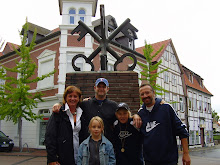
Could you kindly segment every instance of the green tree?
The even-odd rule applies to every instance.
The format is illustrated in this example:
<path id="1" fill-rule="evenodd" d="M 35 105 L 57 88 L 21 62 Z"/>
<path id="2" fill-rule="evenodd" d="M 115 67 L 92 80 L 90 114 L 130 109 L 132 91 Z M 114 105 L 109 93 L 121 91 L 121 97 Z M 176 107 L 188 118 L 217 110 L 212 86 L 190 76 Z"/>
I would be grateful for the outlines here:
<path id="1" fill-rule="evenodd" d="M 33 93 L 29 92 L 31 83 L 36 83 L 54 74 L 54 71 L 44 75 L 40 77 L 34 78 L 33 77 L 36 73 L 35 71 L 37 66 L 31 58 L 30 53 L 34 48 L 35 44 L 36 36 L 37 33 L 35 28 L 35 30 L 31 44 L 26 45 L 28 28 L 27 20 L 23 27 L 23 36 L 20 32 L 21 41 L 21 45 L 18 50 L 14 48 L 15 53 L 19 56 L 19 60 L 15 60 L 16 65 L 10 68 L 5 66 L 1 65 L 0 74 L 0 79 L 6 82 L 0 86 L 0 120 L 6 119 L 6 121 L 13 121 L 14 124 L 18 123 L 19 145 L 20 152 L 22 148 L 22 119 L 33 122 L 37 119 L 42 117 L 37 114 L 33 113 L 32 109 L 37 107 L 37 103 L 40 101 L 44 101 L 42 99 L 43 94 L 39 92 Z M 17 76 L 11 77 L 6 73 L 10 73 Z"/>
<path id="2" fill-rule="evenodd" d="M 214 109 L 212 112 L 213 123 L 214 122 L 218 122 L 219 121 L 219 117 L 217 111 L 216 113 Z"/>
<path id="3" fill-rule="evenodd" d="M 164 46 L 163 46 L 157 51 L 153 54 L 152 54 L 154 50 L 152 46 L 145 41 L 145 46 L 143 50 L 144 56 L 146 60 L 146 64 L 144 64 L 138 61 L 137 64 L 140 64 L 138 65 L 142 66 L 143 70 L 141 73 L 142 77 L 138 79 L 143 80 L 144 80 L 148 82 L 154 89 L 157 95 L 163 95 L 163 91 L 164 93 L 166 90 L 160 86 L 160 85 L 156 83 L 156 81 L 160 74 L 168 70 L 168 67 L 167 69 L 163 69 L 159 71 L 158 70 L 159 66 L 162 62 L 162 60 L 161 58 L 158 62 L 154 62 L 153 59 L 155 57 L 161 52 Z"/>

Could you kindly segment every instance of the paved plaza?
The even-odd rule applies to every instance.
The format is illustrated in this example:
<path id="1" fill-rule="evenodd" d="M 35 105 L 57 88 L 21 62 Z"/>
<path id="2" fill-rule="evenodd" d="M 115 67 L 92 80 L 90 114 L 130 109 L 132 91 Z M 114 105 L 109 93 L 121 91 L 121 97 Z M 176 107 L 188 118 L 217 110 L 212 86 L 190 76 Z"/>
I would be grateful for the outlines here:
<path id="1" fill-rule="evenodd" d="M 33 149 L 28 152 L 29 151 L 20 152 L 16 149 L 11 152 L 0 152 L 0 165 L 46 165 L 47 160 L 46 155 L 46 151 L 44 150 L 39 150 Z M 191 164 L 194 165 L 219 165 L 220 163 L 220 145 L 218 145 L 213 147 L 209 147 L 194 149 L 190 149 L 190 154 L 192 162 Z M 181 162 L 182 157 L 182 153 L 180 151 L 179 164 L 180 165 L 182 165 L 182 160 Z"/>

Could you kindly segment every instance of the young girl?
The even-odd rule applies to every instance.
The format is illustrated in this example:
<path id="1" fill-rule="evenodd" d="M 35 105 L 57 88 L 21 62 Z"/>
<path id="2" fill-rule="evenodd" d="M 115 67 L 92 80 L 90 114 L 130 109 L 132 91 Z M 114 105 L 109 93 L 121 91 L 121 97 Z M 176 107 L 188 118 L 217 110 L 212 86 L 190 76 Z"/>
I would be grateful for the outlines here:
<path id="1" fill-rule="evenodd" d="M 109 140 L 103 135 L 104 131 L 104 125 L 103 121 L 100 117 L 96 116 L 90 120 L 89 127 L 89 131 L 91 135 L 85 140 L 81 143 L 79 149 L 78 154 L 77 165 L 115 165 L 116 163 L 113 146 Z"/>
<path id="2" fill-rule="evenodd" d="M 116 155 L 116 164 L 119 165 L 143 165 L 142 146 L 141 133 L 133 125 L 133 121 L 131 117 L 131 114 L 129 106 L 125 103 L 119 103 L 118 108 L 115 113 L 118 120 L 113 124 L 115 125 L 114 132 L 114 147 Z"/>

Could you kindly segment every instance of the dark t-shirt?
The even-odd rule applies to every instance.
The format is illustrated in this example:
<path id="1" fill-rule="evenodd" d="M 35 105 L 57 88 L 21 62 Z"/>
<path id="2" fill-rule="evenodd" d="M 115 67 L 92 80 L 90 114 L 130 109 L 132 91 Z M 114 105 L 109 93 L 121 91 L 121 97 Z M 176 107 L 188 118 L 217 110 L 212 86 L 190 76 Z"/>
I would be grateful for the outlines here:
<path id="1" fill-rule="evenodd" d="M 89 144 L 89 150 L 90 154 L 89 161 L 89 165 L 100 165 L 99 152 L 99 148 L 102 140 L 96 141 L 95 141 L 91 138 L 90 137 Z"/>

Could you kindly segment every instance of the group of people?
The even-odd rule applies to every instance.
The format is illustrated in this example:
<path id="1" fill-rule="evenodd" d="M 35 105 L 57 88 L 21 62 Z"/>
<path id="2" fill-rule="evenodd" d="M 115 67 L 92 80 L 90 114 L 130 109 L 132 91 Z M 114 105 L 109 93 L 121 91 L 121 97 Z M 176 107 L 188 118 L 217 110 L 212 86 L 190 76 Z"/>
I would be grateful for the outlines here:
<path id="1" fill-rule="evenodd" d="M 109 84 L 106 78 L 98 78 L 94 84 L 95 97 L 82 101 L 82 94 L 79 88 L 72 86 L 67 87 L 63 96 L 63 105 L 55 104 L 53 108 L 53 112 L 48 122 L 45 137 L 45 141 L 47 152 L 47 160 L 49 165 L 115 165 L 174 165 L 178 164 L 178 151 L 177 147 L 176 136 L 180 137 L 183 149 L 183 156 L 182 161 L 184 165 L 189 165 L 191 161 L 189 156 L 187 139 L 189 135 L 184 124 L 180 120 L 171 106 L 160 99 L 155 97 L 155 93 L 152 87 L 148 84 L 143 84 L 139 89 L 140 96 L 143 102 L 143 106 L 136 114 L 132 116 L 129 107 L 126 103 L 117 103 L 108 99 L 106 94 L 109 90 Z"/>

